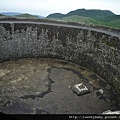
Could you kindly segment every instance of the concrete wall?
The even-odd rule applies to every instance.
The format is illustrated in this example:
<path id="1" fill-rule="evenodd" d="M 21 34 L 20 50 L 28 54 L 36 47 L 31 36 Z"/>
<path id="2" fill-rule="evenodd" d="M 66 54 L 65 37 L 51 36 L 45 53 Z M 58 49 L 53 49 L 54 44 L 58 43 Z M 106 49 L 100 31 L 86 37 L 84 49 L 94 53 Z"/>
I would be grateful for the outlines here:
<path id="1" fill-rule="evenodd" d="M 93 31 L 86 30 L 74 28 L 60 27 L 54 26 L 44 25 L 17 23 L 1 23 L 0 26 L 0 62 L 6 61 L 7 60 L 11 60 L 19 58 L 30 57 L 55 58 L 64 60 L 78 64 L 87 68 L 93 71 L 99 75 L 111 84 L 115 89 L 120 96 L 120 40 L 119 38 L 104 34 Z"/>

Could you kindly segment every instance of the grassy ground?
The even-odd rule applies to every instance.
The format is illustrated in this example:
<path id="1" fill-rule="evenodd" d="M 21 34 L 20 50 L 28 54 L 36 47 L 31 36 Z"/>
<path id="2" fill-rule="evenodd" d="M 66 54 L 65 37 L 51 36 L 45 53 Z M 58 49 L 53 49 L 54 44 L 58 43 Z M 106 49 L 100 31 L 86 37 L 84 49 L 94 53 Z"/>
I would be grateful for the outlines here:
<path id="1" fill-rule="evenodd" d="M 60 18 L 53 18 L 53 20 L 59 20 L 69 22 L 74 22 L 87 24 L 91 24 L 101 26 L 106 26 L 116 28 L 120 28 L 120 16 L 113 16 L 105 17 L 101 18 L 103 17 L 94 19 L 93 18 L 85 17 L 74 15 L 72 16 L 71 16 Z"/>

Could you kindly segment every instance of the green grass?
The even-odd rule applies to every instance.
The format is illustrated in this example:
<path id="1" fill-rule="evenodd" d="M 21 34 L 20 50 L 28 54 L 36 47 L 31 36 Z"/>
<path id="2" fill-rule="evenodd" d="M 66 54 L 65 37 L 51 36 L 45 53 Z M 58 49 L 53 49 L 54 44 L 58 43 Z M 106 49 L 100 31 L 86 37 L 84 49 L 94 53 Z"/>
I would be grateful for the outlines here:
<path id="1" fill-rule="evenodd" d="M 120 20 L 113 20 L 115 21 L 105 22 L 101 25 L 112 27 L 116 28 L 120 28 Z"/>
<path id="2" fill-rule="evenodd" d="M 98 20 L 102 22 L 102 24 L 108 26 L 113 27 L 120 28 L 120 15 L 114 15 L 112 16 L 102 17 L 95 20 Z"/>
<path id="3" fill-rule="evenodd" d="M 88 17 L 84 17 L 75 15 L 67 17 L 65 17 L 60 19 L 68 22 L 76 22 L 80 23 L 89 24 L 101 25 L 103 23 L 101 21 L 93 19 Z"/>
<path id="4" fill-rule="evenodd" d="M 102 17 L 94 19 L 89 17 L 85 17 L 74 15 L 70 16 L 61 18 L 51 18 L 49 19 L 60 21 L 70 22 L 74 22 L 86 24 L 91 25 L 104 26 L 116 28 L 120 28 L 120 16 L 117 16 L 113 15 L 115 16 Z"/>

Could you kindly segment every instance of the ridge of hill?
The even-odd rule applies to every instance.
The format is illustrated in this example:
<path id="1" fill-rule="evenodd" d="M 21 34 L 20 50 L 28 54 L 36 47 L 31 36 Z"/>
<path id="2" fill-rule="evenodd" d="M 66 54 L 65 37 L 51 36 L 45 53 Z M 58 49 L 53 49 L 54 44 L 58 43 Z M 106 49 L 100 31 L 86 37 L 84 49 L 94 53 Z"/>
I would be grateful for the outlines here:
<path id="1" fill-rule="evenodd" d="M 48 14 L 47 18 L 60 18 L 64 17 L 64 14 L 58 13 L 54 13 L 49 15 Z"/>
<path id="2" fill-rule="evenodd" d="M 78 10 L 71 11 L 68 13 L 67 14 L 55 13 L 48 15 L 47 18 L 59 18 L 66 17 L 74 15 L 76 15 L 80 16 L 93 18 L 102 17 L 116 15 L 114 13 L 108 10 L 99 10 L 93 9 L 89 10 L 83 9 L 76 9 Z"/>
<path id="3" fill-rule="evenodd" d="M 23 13 L 15 12 L 1 12 L 0 14 L 7 16 L 13 16 L 22 14 Z"/>
<path id="4" fill-rule="evenodd" d="M 26 16 L 23 14 L 28 14 L 34 16 L 38 16 L 39 18 L 43 18 L 43 16 L 39 15 L 35 15 L 27 13 L 23 13 L 15 12 L 1 12 L 0 14 L 10 17 L 18 16 L 21 15 Z"/>
<path id="5" fill-rule="evenodd" d="M 39 19 L 39 17 L 35 15 L 27 14 L 29 13 L 25 13 L 23 14 L 14 16 L 17 17 L 23 17 L 30 18 L 34 18 Z"/>

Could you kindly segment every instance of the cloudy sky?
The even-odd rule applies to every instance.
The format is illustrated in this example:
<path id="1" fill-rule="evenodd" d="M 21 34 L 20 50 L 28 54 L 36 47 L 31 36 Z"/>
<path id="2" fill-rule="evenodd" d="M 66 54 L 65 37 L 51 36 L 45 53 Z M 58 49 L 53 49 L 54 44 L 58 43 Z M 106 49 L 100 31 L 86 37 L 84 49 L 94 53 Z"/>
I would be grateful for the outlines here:
<path id="1" fill-rule="evenodd" d="M 97 9 L 106 10 L 110 10 L 116 14 L 119 14 L 120 16 L 120 0 L 0 0 L 0 12 L 20 12 L 34 14 L 43 15 L 41 16 L 46 16 L 52 13 L 61 13 L 65 14 L 72 10 L 81 9 L 79 8 L 92 9 Z"/>

